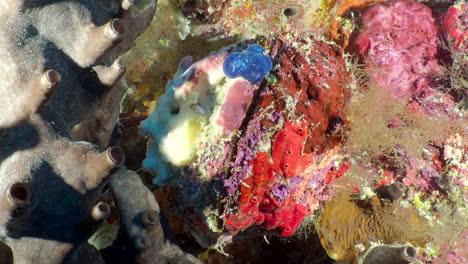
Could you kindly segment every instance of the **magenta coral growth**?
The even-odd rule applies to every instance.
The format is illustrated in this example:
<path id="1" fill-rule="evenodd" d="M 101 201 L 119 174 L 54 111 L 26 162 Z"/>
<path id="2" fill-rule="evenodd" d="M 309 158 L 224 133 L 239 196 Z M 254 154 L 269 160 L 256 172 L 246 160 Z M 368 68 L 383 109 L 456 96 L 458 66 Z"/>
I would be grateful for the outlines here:
<path id="1" fill-rule="evenodd" d="M 463 3 L 465 4 L 460 4 L 449 8 L 443 22 L 443 28 L 454 41 L 454 47 L 463 51 L 468 49 L 468 3 Z"/>
<path id="2" fill-rule="evenodd" d="M 382 88 L 387 89 L 395 98 L 400 98 L 406 95 L 416 95 L 425 90 L 429 82 L 429 75 L 439 71 L 435 55 L 437 51 L 437 31 L 431 9 L 422 4 L 412 0 L 397 0 L 374 5 L 363 11 L 363 19 L 365 26 L 365 30 L 358 38 L 356 43 L 360 53 L 367 56 L 368 62 L 373 70 L 371 74 L 372 79 Z"/>
<path id="3" fill-rule="evenodd" d="M 224 185 L 228 194 L 233 195 L 238 189 L 240 181 L 248 177 L 248 173 L 249 173 L 252 167 L 248 164 L 252 161 L 256 154 L 254 148 L 261 140 L 261 135 L 265 132 L 260 125 L 260 120 L 256 118 L 250 121 L 244 136 L 239 141 L 237 145 L 238 150 L 233 162 L 229 163 L 229 166 L 232 166 L 231 175 L 229 179 L 224 180 Z M 273 119 L 277 121 L 280 117 L 273 117 Z"/>

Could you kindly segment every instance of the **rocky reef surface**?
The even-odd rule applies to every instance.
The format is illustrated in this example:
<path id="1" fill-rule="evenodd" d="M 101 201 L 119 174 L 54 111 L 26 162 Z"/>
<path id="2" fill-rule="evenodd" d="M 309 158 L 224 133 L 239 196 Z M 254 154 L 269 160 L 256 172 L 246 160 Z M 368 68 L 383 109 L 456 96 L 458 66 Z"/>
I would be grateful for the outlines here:
<path id="1" fill-rule="evenodd" d="M 127 88 L 126 82 L 122 77 L 125 72 L 125 64 L 119 56 L 131 48 L 135 40 L 149 25 L 156 9 L 156 1 L 26 1 L 2 1 L 0 15 L 1 53 L 0 72 L 5 81 L 0 85 L 2 110 L 0 116 L 0 213 L 0 229 L 2 240 L 7 246 L 1 248 L 6 252 L 0 263 L 139 263 L 167 263 L 174 260 L 190 263 L 198 263 L 196 259 L 184 253 L 180 248 L 171 243 L 161 225 L 157 202 L 135 173 L 118 168 L 124 166 L 125 154 L 118 146 L 118 121 L 120 110 L 120 102 Z M 102 253 L 86 242 L 95 231 L 111 214 L 111 205 L 103 199 L 110 188 L 113 194 L 121 223 L 118 239 Z M 120 254 L 125 256 L 122 261 L 114 261 Z"/>
<path id="2" fill-rule="evenodd" d="M 468 136 L 467 125 L 467 4 L 448 1 L 382 0 L 303 1 L 171 0 L 51 0 L 5 1 L 0 2 L 0 71 L 4 80 L 0 87 L 0 189 L 0 263 L 359 263 L 467 263 Z"/>
<path id="3" fill-rule="evenodd" d="M 441 218 L 448 212 L 457 224 L 466 221 L 466 72 L 459 65 L 466 65 L 466 57 L 463 53 L 466 29 L 457 21 L 463 18 L 464 4 L 454 6 L 405 0 L 395 1 L 345 1 L 321 7 L 330 16 L 311 28 L 303 24 L 317 9 L 301 1 L 281 6 L 282 13 L 255 2 L 240 5 L 235 1 L 185 1 L 181 15 L 189 20 L 190 35 L 236 37 L 242 41 L 212 53 L 196 62 L 184 58 L 154 110 L 142 124 L 142 134 L 151 136 L 143 169 L 155 173 L 154 184 L 170 187 L 176 197 L 169 207 L 201 245 L 221 250 L 229 245 L 253 234 L 264 234 L 281 237 L 301 237 L 314 225 L 321 244 L 332 259 L 346 263 L 399 263 L 441 261 L 441 249 L 449 247 L 459 254 L 463 251 L 436 231 L 450 224 Z M 269 57 L 272 65 L 271 71 L 254 81 L 241 74 L 232 75 L 235 70 L 256 74 L 265 64 L 256 60 L 254 49 Z M 455 143 L 459 148 L 456 167 L 449 166 L 450 155 L 444 151 Z M 202 257 L 208 263 L 229 262 L 229 258 L 209 259 L 212 252 Z M 462 237 L 467 226 L 456 224 L 453 235 Z M 246 57 L 237 64 L 232 64 L 231 57 Z M 272 17 L 268 22 L 259 22 L 268 15 Z"/>

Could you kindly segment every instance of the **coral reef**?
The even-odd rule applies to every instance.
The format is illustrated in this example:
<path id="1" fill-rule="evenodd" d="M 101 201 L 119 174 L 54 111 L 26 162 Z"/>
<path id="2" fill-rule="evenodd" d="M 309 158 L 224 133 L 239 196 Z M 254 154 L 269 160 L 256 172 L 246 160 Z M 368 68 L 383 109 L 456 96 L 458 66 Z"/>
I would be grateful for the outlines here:
<path id="1" fill-rule="evenodd" d="M 228 194 L 234 194 L 237 187 L 240 192 L 238 210 L 227 218 L 225 224 L 228 230 L 239 232 L 254 224 L 262 225 L 268 229 L 277 229 L 280 235 L 287 236 L 292 235 L 301 224 L 304 217 L 309 215 L 317 209 L 319 202 L 327 199 L 328 187 L 333 181 L 335 171 L 344 172 L 346 166 L 337 162 L 337 146 L 340 139 L 340 124 L 344 119 L 340 110 L 344 105 L 345 89 L 342 85 L 346 80 L 348 74 L 344 71 L 339 72 L 340 63 L 345 64 L 339 49 L 317 40 L 311 38 L 297 40 L 297 47 L 290 46 L 281 40 L 274 44 L 273 55 L 280 66 L 270 77 L 271 83 L 268 83 L 261 93 L 258 100 L 258 108 L 249 122 L 246 131 L 239 141 L 237 154 L 234 158 L 233 175 L 224 181 Z M 251 166 L 251 173 L 243 167 L 246 162 Z M 275 135 L 270 143 L 267 137 L 271 133 Z M 300 116 L 301 122 L 292 122 Z M 242 219 L 251 219 L 250 222 L 242 222 Z M 314 185 L 314 191 L 309 190 Z"/>
<path id="2" fill-rule="evenodd" d="M 192 231 L 203 244 L 217 244 L 224 233 L 234 234 L 256 225 L 275 230 L 282 236 L 292 236 L 305 217 L 318 208 L 320 201 L 328 199 L 328 186 L 346 171 L 347 166 L 337 159 L 341 125 L 345 122 L 341 111 L 345 103 L 346 90 L 343 85 L 348 77 L 347 71 L 343 71 L 344 61 L 340 48 L 312 38 L 297 39 L 297 46 L 292 46 L 285 39 L 272 43 L 271 56 L 278 67 L 266 80 L 258 84 L 271 69 L 272 65 L 263 48 L 257 45 L 241 43 L 214 54 L 190 66 L 188 59 L 182 61 L 175 79 L 169 82 L 166 94 L 161 97 L 155 111 L 142 124 L 145 133 L 151 132 L 150 146 L 144 166 L 156 172 L 155 184 L 179 184 L 182 188 L 179 208 L 183 217 L 190 219 Z M 226 222 L 220 226 L 215 219 L 220 215 Z M 302 117 L 303 122 L 292 122 L 297 117 Z M 309 185 L 315 185 L 316 191 L 310 192 Z M 256 99 L 256 105 L 249 103 Z M 297 71 L 299 64 L 303 69 Z M 224 206 L 224 212 L 219 211 Z"/>
<path id="3" fill-rule="evenodd" d="M 248 1 L 240 5 L 235 1 L 181 1 L 181 11 L 189 21 L 174 25 L 185 25 L 189 36 L 217 41 L 226 36 L 236 36 L 243 41 L 214 53 L 194 63 L 189 59 L 183 59 L 155 109 L 143 123 L 143 134 L 149 136 L 150 142 L 144 167 L 155 173 L 154 184 L 171 185 L 170 212 L 178 214 L 173 219 L 185 219 L 186 227 L 203 247 L 220 248 L 255 233 L 290 237 L 314 225 L 319 210 L 325 212 L 320 216 L 322 235 L 346 228 L 349 238 L 322 238 L 323 247 L 335 247 L 337 252 L 327 251 L 331 257 L 345 262 L 388 261 L 388 256 L 411 256 L 413 247 L 418 251 L 413 261 L 422 263 L 438 259 L 442 255 L 458 256 L 461 251 L 451 240 L 437 233 L 437 227 L 458 226 L 446 232 L 461 238 L 464 225 L 450 224 L 441 211 L 454 216 L 465 208 L 464 154 L 466 150 L 465 115 L 461 107 L 466 89 L 463 77 L 463 56 L 458 46 L 441 54 L 441 41 L 445 35 L 456 43 L 463 29 L 461 5 L 456 5 L 445 15 L 448 5 L 427 5 L 413 0 L 392 0 L 388 1 L 329 1 L 317 9 L 305 2 Z M 333 211 L 336 206 L 338 212 L 352 211 L 371 227 L 360 230 L 345 218 L 328 223 L 326 210 Z M 315 16 L 317 26 L 305 27 L 310 12 L 328 12 L 328 17 Z M 254 59 L 257 54 L 260 58 L 271 57 L 271 71 L 257 71 L 264 62 Z M 320 37 L 330 26 L 332 21 L 331 38 L 344 47 L 346 51 Z M 223 262 L 209 252 L 202 258 L 210 263 Z M 340 199 L 343 192 L 349 195 L 344 208 L 334 199 Z M 231 85 L 230 78 L 245 78 L 244 85 Z M 398 221 L 412 222 L 416 227 L 398 226 Z M 457 148 L 456 154 L 442 153 L 453 145 Z M 337 24 L 343 37 L 332 33 Z M 237 72 L 228 65 L 235 61 Z M 199 69 L 200 80 L 192 76 Z M 461 222 L 462 214 L 451 220 Z M 218 57 L 222 58 L 218 65 L 212 62 Z M 258 78 L 250 78 L 247 74 L 258 74 Z M 457 161 L 447 166 L 450 157 Z M 443 58 L 447 53 L 452 60 Z"/>
<path id="4" fill-rule="evenodd" d="M 466 191 L 463 191 L 465 185 L 457 169 L 447 175 L 450 165 L 444 162 L 451 155 L 442 151 L 450 147 L 455 137 L 459 148 L 465 149 L 466 116 L 456 105 L 463 97 L 453 95 L 454 86 L 458 80 L 454 77 L 455 82 L 437 83 L 437 76 L 443 74 L 438 44 L 443 43 L 437 37 L 438 28 L 430 8 L 415 1 L 389 1 L 384 3 L 371 5 L 361 11 L 364 27 L 354 44 L 365 63 L 364 74 L 355 68 L 356 89 L 362 93 L 352 99 L 347 110 L 350 130 L 345 148 L 350 155 L 354 156 L 349 176 L 339 183 L 361 192 L 361 196 L 377 194 L 379 198 L 390 201 L 408 208 L 414 208 L 419 216 L 424 218 L 425 223 L 421 225 L 424 243 L 412 241 L 418 236 L 412 231 L 404 240 L 388 242 L 389 237 L 376 236 L 372 239 L 363 239 L 376 243 L 391 244 L 398 247 L 411 244 L 417 248 L 419 253 L 414 262 L 425 263 L 435 260 L 439 250 L 454 242 L 438 233 L 437 229 L 447 229 L 448 224 L 459 227 L 447 231 L 451 236 L 461 237 L 466 226 L 458 224 L 458 210 L 465 210 Z M 349 252 L 361 256 L 370 245 L 359 243 Z M 348 237 L 359 236 L 368 231 L 345 229 Z M 342 257 L 343 253 L 329 252 L 330 257 Z M 328 245 L 344 243 L 345 239 L 339 238 Z M 462 156 L 466 150 L 460 151 L 457 160 L 464 164 Z M 452 219 L 441 220 L 444 214 L 452 215 Z M 406 195 L 401 196 L 403 188 L 399 187 L 405 187 L 408 191 Z M 377 255 L 386 255 L 386 249 Z M 407 47 L 411 49 L 421 49 L 408 52 Z M 397 65 L 405 60 L 405 66 Z M 317 228 L 324 228 L 323 224 L 319 224 Z M 327 239 L 321 243 L 326 247 Z M 450 256 L 449 252 L 440 255 Z M 359 261 L 357 258 L 346 261 Z M 452 50 L 456 57 L 456 49 Z M 411 17 L 421 12 L 419 16 Z M 370 188 L 375 190 L 369 193 Z"/>
<path id="5" fill-rule="evenodd" d="M 434 0 L 253 1 L 225 0 L 50 0 L 1 1 L 0 6 L 0 71 L 4 81 L 0 85 L 0 175 L 0 263 L 270 263 L 435 263 L 467 263 L 468 154 L 466 116 L 468 98 L 466 56 L 467 44 L 466 3 Z"/>
<path id="6" fill-rule="evenodd" d="M 219 0 L 215 1 L 195 0 L 159 0 L 155 18 L 148 32 L 137 42 L 137 46 L 127 55 L 130 88 L 125 105 L 129 108 L 125 112 L 130 114 L 134 111 L 146 114 L 152 111 L 153 103 L 164 91 L 165 84 L 172 79 L 177 69 L 177 64 L 186 56 L 192 56 L 196 61 L 240 40 L 253 39 L 260 35 L 267 36 L 289 32 L 304 36 L 327 30 L 330 18 L 335 11 L 338 1 L 281 1 L 277 0 L 259 1 L 235 1 Z"/>

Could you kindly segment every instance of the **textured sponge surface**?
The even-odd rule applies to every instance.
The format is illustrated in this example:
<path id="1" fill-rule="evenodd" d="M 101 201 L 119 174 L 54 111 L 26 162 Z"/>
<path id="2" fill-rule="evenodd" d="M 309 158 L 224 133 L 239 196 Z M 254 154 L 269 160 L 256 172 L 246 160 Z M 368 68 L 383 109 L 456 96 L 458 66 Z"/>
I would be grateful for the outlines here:
<path id="1" fill-rule="evenodd" d="M 261 46 L 257 45 L 252 45 L 244 52 L 235 52 L 230 54 L 226 59 L 223 66 L 223 69 L 227 77 L 232 78 L 238 77 L 242 77 L 248 80 L 252 83 L 257 83 L 261 81 L 264 77 L 272 68 L 272 64 L 269 56 L 263 54 L 265 51 Z"/>

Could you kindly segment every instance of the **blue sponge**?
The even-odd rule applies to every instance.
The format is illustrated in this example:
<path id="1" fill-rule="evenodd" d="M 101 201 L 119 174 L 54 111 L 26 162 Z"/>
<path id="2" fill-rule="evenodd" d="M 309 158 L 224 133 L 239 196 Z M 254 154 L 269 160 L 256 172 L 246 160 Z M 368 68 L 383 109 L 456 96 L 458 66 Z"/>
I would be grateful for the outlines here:
<path id="1" fill-rule="evenodd" d="M 223 65 L 223 69 L 226 76 L 230 78 L 234 78 L 240 76 L 248 80 L 253 84 L 260 82 L 272 69 L 272 63 L 270 57 L 266 55 L 263 55 L 264 50 L 261 46 L 257 45 L 250 45 L 246 51 L 242 52 L 234 52 L 228 55 Z"/>

